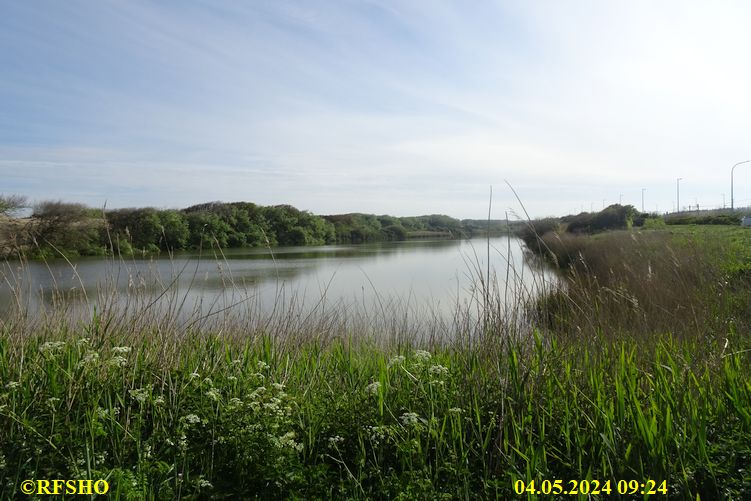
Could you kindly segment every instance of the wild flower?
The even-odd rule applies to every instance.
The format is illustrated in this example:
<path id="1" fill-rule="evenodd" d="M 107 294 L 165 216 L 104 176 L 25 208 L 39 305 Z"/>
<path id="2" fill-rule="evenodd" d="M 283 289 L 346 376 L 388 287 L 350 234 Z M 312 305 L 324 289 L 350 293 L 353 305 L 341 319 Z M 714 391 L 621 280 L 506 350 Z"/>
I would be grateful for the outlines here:
<path id="1" fill-rule="evenodd" d="M 55 408 L 57 403 L 60 402 L 60 398 L 55 397 L 51 397 L 46 400 L 47 405 L 54 409 Z"/>
<path id="2" fill-rule="evenodd" d="M 235 376 L 229 376 L 228 375 L 227 380 L 231 382 L 235 382 L 239 379 Z"/>
<path id="3" fill-rule="evenodd" d="M 374 395 L 378 395 L 380 390 L 381 384 L 380 382 L 373 382 L 366 386 L 365 391 L 369 394 Z"/>
<path id="4" fill-rule="evenodd" d="M 90 339 L 86 337 L 81 337 L 83 338 L 78 339 L 76 343 L 80 346 L 88 345 L 90 343 Z"/>
<path id="5" fill-rule="evenodd" d="M 389 427 L 385 426 L 366 426 L 365 428 L 369 435 L 370 440 L 374 442 L 374 443 L 378 443 L 386 439 L 389 433 Z"/>
<path id="6" fill-rule="evenodd" d="M 113 357 L 108 361 L 109 366 L 110 365 L 116 367 L 123 367 L 127 364 L 127 360 L 124 356 L 117 355 Z"/>
<path id="7" fill-rule="evenodd" d="M 189 414 L 185 416 L 184 415 L 183 419 L 186 423 L 191 424 L 196 424 L 201 422 L 201 418 L 194 414 Z"/>
<path id="8" fill-rule="evenodd" d="M 218 389 L 214 388 L 210 388 L 205 394 L 207 397 L 216 402 L 220 400 L 221 396 L 221 395 Z"/>
<path id="9" fill-rule="evenodd" d="M 271 437 L 273 443 L 279 448 L 289 448 L 298 451 L 298 452 L 303 450 L 303 446 L 301 443 L 297 443 L 294 439 L 295 439 L 296 435 L 294 431 L 290 431 L 279 437 Z"/>
<path id="10" fill-rule="evenodd" d="M 242 407 L 243 404 L 242 400 L 236 397 L 234 397 L 229 400 L 228 405 L 230 408 Z"/>
<path id="11" fill-rule="evenodd" d="M 281 383 L 272 383 L 272 386 L 278 391 L 280 391 L 284 389 L 285 387 L 285 385 Z"/>
<path id="12" fill-rule="evenodd" d="M 127 354 L 131 352 L 132 348 L 128 346 L 114 346 L 111 351 L 116 354 Z"/>
<path id="13" fill-rule="evenodd" d="M 449 371 L 450 370 L 446 367 L 442 365 L 434 365 L 429 368 L 429 373 L 432 375 L 441 377 L 444 376 L 448 375 Z"/>
<path id="14" fill-rule="evenodd" d="M 149 391 L 150 393 L 150 388 L 141 388 L 137 389 L 129 390 L 129 393 L 133 399 L 142 404 L 148 399 Z"/>
<path id="15" fill-rule="evenodd" d="M 254 400 L 260 397 L 266 390 L 265 386 L 260 386 L 253 391 L 253 392 L 248 395 L 248 398 Z"/>
<path id="16" fill-rule="evenodd" d="M 195 379 L 200 377 L 200 375 L 199 373 L 194 371 L 194 372 L 191 373 L 190 376 L 191 379 Z"/>
<path id="17" fill-rule="evenodd" d="M 400 418 L 401 420 L 404 425 L 414 425 L 419 423 L 420 422 L 420 418 L 418 414 L 411 412 L 405 412 Z"/>
<path id="18" fill-rule="evenodd" d="M 93 365 L 97 363 L 99 359 L 99 353 L 90 350 L 86 352 L 83 358 L 79 361 L 78 366 L 81 367 L 89 365 Z"/>
<path id="19" fill-rule="evenodd" d="M 338 444 L 344 441 L 344 439 L 340 436 L 336 435 L 328 438 L 328 446 L 332 448 L 336 448 Z"/>
<path id="20" fill-rule="evenodd" d="M 161 405 L 165 404 L 165 399 L 162 395 L 159 396 L 155 398 L 153 403 L 156 405 Z"/>
<path id="21" fill-rule="evenodd" d="M 423 350 L 416 350 L 414 353 L 414 358 L 419 362 L 426 362 L 430 360 L 431 356 L 430 352 Z"/>
<path id="22" fill-rule="evenodd" d="M 396 365 L 401 365 L 405 362 L 405 357 L 401 355 L 400 355 L 393 357 L 389 360 L 388 365 L 389 368 Z"/>
<path id="23" fill-rule="evenodd" d="M 460 415 L 463 411 L 463 409 L 456 407 L 452 408 L 451 407 L 448 411 L 449 414 L 454 415 Z"/>
<path id="24" fill-rule="evenodd" d="M 269 370 L 270 366 L 268 364 L 263 361 L 258 361 L 257 364 L 257 369 L 260 371 L 264 371 Z"/>
<path id="25" fill-rule="evenodd" d="M 213 383 L 211 378 L 207 377 L 203 379 L 203 384 L 205 384 L 209 386 L 213 386 Z"/>
<path id="26" fill-rule="evenodd" d="M 209 488 L 209 489 L 213 488 L 213 484 L 207 480 L 203 478 L 199 478 L 198 483 L 198 487 L 201 488 Z"/>
<path id="27" fill-rule="evenodd" d="M 21 386 L 20 382 L 14 381 L 9 381 L 5 386 L 6 389 L 11 390 L 17 388 Z"/>
<path id="28" fill-rule="evenodd" d="M 53 355 L 60 351 L 65 345 L 65 342 L 61 341 L 52 341 L 43 343 L 38 350 L 43 354 L 47 355 L 48 354 Z"/>

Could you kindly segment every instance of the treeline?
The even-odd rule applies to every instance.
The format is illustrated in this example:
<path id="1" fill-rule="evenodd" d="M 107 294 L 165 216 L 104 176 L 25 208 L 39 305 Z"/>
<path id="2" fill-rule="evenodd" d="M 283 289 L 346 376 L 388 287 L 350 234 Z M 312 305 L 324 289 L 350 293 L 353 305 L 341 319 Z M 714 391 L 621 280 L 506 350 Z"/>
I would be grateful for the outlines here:
<path id="1" fill-rule="evenodd" d="M 39 257 L 57 255 L 105 255 L 111 252 L 123 254 L 144 253 L 212 247 L 231 248 L 267 246 L 318 245 L 337 243 L 357 243 L 431 237 L 438 238 L 453 238 L 468 237 L 489 231 L 496 233 L 504 231 L 508 226 L 505 221 L 460 220 L 443 215 L 431 215 L 412 217 L 379 216 L 359 213 L 321 216 L 288 205 L 262 206 L 247 202 L 224 203 L 212 202 L 181 209 L 131 208 L 101 211 L 81 204 L 56 201 L 46 201 L 34 205 L 32 214 L 20 230 L 14 233 L 14 250 L 23 249 L 26 253 Z"/>
<path id="2" fill-rule="evenodd" d="M 598 212 L 583 212 L 577 215 L 570 215 L 559 218 L 548 218 L 531 221 L 517 228 L 516 233 L 526 244 L 533 251 L 542 253 L 540 247 L 540 238 L 550 232 L 576 234 L 591 234 L 609 230 L 623 229 L 643 226 L 651 216 L 647 213 L 640 212 L 631 205 L 614 204 Z"/>

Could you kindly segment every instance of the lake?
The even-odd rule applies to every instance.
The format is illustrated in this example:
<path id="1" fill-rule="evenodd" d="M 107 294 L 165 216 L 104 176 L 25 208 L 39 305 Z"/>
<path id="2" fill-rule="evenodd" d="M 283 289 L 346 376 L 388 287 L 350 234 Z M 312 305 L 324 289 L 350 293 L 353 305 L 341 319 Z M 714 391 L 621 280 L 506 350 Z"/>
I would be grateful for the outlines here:
<path id="1" fill-rule="evenodd" d="M 184 252 L 169 256 L 115 259 L 99 258 L 80 258 L 67 263 L 64 259 L 47 262 L 6 262 L 1 267 L 0 308 L 8 313 L 17 303 L 32 313 L 58 305 L 76 305 L 90 311 L 96 304 L 100 310 L 107 304 L 148 306 L 168 314 L 186 317 L 198 312 L 202 315 L 240 311 L 264 314 L 291 312 L 298 314 L 329 308 L 339 308 L 358 315 L 380 315 L 407 314 L 417 317 L 449 318 L 458 311 L 479 311 L 486 300 L 482 285 L 488 273 L 488 255 L 495 307 L 502 309 L 515 306 L 555 281 L 555 275 L 526 254 L 520 239 L 504 236 L 490 239 L 490 253 L 486 239 L 458 240 L 414 240 L 368 244 L 236 249 Z"/>

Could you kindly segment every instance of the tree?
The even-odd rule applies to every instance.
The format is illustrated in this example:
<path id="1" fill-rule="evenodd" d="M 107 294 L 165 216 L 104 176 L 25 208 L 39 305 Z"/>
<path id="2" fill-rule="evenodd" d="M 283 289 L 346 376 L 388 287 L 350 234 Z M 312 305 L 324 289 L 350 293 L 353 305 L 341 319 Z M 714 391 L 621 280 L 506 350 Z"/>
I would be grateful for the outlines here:
<path id="1" fill-rule="evenodd" d="M 28 207 L 27 197 L 21 195 L 13 194 L 11 195 L 0 195 L 0 213 L 9 216 L 16 214 L 21 209 Z"/>
<path id="2" fill-rule="evenodd" d="M 103 227 L 102 220 L 91 217 L 93 211 L 83 204 L 58 201 L 44 201 L 35 205 L 32 217 L 34 221 L 31 232 L 33 238 L 40 247 L 53 246 L 60 250 L 86 255 L 93 254 L 100 254 L 104 251 L 98 244 L 100 240 L 99 230 Z"/>

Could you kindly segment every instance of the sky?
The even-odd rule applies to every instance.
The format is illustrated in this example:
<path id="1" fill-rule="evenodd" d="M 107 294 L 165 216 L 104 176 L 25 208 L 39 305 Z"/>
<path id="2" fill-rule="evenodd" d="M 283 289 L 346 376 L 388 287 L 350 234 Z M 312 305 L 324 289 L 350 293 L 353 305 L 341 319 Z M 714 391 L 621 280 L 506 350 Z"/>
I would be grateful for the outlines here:
<path id="1" fill-rule="evenodd" d="M 328 0 L 324 2 L 274 0 L 34 1 L 0 0 L 0 193 L 26 195 L 33 201 L 59 199 L 107 208 L 145 206 L 177 208 L 208 201 L 249 201 L 263 205 L 287 204 L 318 214 L 360 212 L 401 216 L 440 213 L 459 218 L 486 218 L 491 185 L 493 218 L 558 215 L 588 211 L 621 201 L 651 211 L 673 211 L 679 193 L 681 206 L 730 207 L 731 166 L 751 158 L 751 28 L 751 3 L 724 1 L 552 1 Z M 735 206 L 751 206 L 751 162 L 734 170 Z"/>

